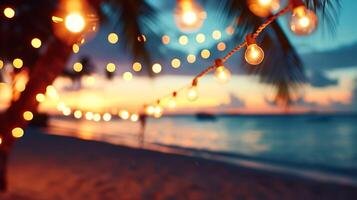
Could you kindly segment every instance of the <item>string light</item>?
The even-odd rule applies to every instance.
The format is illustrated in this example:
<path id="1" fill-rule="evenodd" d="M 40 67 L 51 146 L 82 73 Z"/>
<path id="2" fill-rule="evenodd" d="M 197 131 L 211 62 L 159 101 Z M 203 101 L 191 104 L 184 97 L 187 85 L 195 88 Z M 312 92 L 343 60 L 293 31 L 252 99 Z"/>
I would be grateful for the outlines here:
<path id="1" fill-rule="evenodd" d="M 19 138 L 23 137 L 24 133 L 24 130 L 22 128 L 18 127 L 17 127 L 13 129 L 12 130 L 12 136 L 15 138 Z"/>
<path id="2" fill-rule="evenodd" d="M 155 118 L 159 118 L 161 117 L 163 113 L 163 109 L 161 105 L 160 104 L 160 100 L 158 100 L 154 108 L 154 112 L 153 115 Z"/>
<path id="3" fill-rule="evenodd" d="M 133 70 L 137 72 L 141 71 L 142 67 L 142 65 L 138 62 L 133 63 L 133 67 L 132 65 Z"/>
<path id="4" fill-rule="evenodd" d="M 290 21 L 290 28 L 295 34 L 300 35 L 306 35 L 312 33 L 316 28 L 318 24 L 318 20 L 317 17 L 314 12 L 306 8 L 301 0 L 293 0 L 292 3 L 293 8 L 292 15 Z"/>
<path id="5" fill-rule="evenodd" d="M 137 114 L 133 114 L 130 116 L 130 120 L 133 122 L 137 122 L 139 119 L 139 115 Z"/>
<path id="6" fill-rule="evenodd" d="M 121 112 L 120 110 L 119 117 L 122 118 L 123 120 L 127 120 L 130 116 L 130 113 L 126 110 L 122 110 Z"/>
<path id="7" fill-rule="evenodd" d="M 80 48 L 78 44 L 73 44 L 72 47 L 73 52 L 76 54 L 79 52 Z"/>
<path id="8" fill-rule="evenodd" d="M 206 13 L 200 5 L 194 0 L 177 0 L 177 5 L 175 9 L 175 15 L 174 13 L 176 25 L 183 31 L 193 31 L 198 29 L 202 26 L 204 21 L 206 17 Z"/>
<path id="9" fill-rule="evenodd" d="M 201 57 L 204 59 L 208 59 L 210 56 L 210 51 L 206 49 L 205 49 L 201 51 Z"/>
<path id="10" fill-rule="evenodd" d="M 93 112 L 86 112 L 85 117 L 87 120 L 93 120 L 94 115 Z"/>
<path id="11" fill-rule="evenodd" d="M 36 100 L 40 103 L 44 102 L 45 100 L 45 95 L 41 93 L 40 93 L 36 95 Z"/>
<path id="12" fill-rule="evenodd" d="M 164 35 L 162 38 L 162 43 L 166 45 L 170 43 L 170 37 L 168 35 Z"/>
<path id="13" fill-rule="evenodd" d="M 226 33 L 229 35 L 233 35 L 234 33 L 234 28 L 232 26 L 228 26 L 226 29 Z"/>
<path id="14" fill-rule="evenodd" d="M 183 35 L 179 37 L 179 43 L 182 45 L 187 45 L 189 40 L 188 41 L 188 37 L 185 35 Z"/>
<path id="15" fill-rule="evenodd" d="M 116 44 L 118 42 L 119 38 L 117 34 L 115 33 L 110 33 L 107 38 L 109 42 L 109 43 L 114 44 Z"/>
<path id="16" fill-rule="evenodd" d="M 74 117 L 77 119 L 78 119 L 82 118 L 82 114 L 83 115 L 81 111 L 80 110 L 76 110 L 74 113 Z"/>
<path id="17" fill-rule="evenodd" d="M 125 81 L 129 81 L 132 80 L 133 76 L 131 72 L 127 72 L 123 73 L 123 78 Z"/>
<path id="18" fill-rule="evenodd" d="M 23 114 L 23 118 L 27 121 L 31 121 L 33 118 L 33 113 L 30 111 L 25 111 Z"/>
<path id="19" fill-rule="evenodd" d="M 181 66 L 181 62 L 178 58 L 174 58 L 173 60 L 172 58 L 171 65 L 173 68 L 179 68 Z"/>
<path id="20" fill-rule="evenodd" d="M 4 63 L 0 58 L 0 69 L 2 69 L 4 65 Z"/>
<path id="21" fill-rule="evenodd" d="M 19 69 L 23 67 L 23 63 L 22 59 L 18 58 L 15 58 L 13 61 L 13 66 L 18 69 Z"/>
<path id="22" fill-rule="evenodd" d="M 216 70 L 214 76 L 216 80 L 220 83 L 227 83 L 231 78 L 231 72 L 223 65 L 223 61 L 221 59 L 217 59 L 215 62 L 216 66 Z"/>
<path id="23" fill-rule="evenodd" d="M 109 121 L 110 121 L 112 117 L 110 113 L 107 113 L 103 114 L 103 120 L 108 122 Z"/>
<path id="24" fill-rule="evenodd" d="M 75 64 L 74 62 L 73 69 L 75 72 L 81 72 L 83 68 L 83 66 L 80 62 L 76 62 Z"/>
<path id="25" fill-rule="evenodd" d="M 99 122 L 101 119 L 101 115 L 99 113 L 95 113 L 93 117 L 93 119 L 95 122 Z"/>
<path id="26" fill-rule="evenodd" d="M 203 33 L 200 33 L 196 35 L 196 40 L 198 43 L 202 43 L 205 42 L 206 37 L 205 36 Z"/>
<path id="27" fill-rule="evenodd" d="M 280 7 L 280 0 L 248 0 L 248 6 L 251 11 L 256 15 L 260 17 L 265 17 L 269 16 L 272 12 L 278 10 Z"/>
<path id="28" fill-rule="evenodd" d="M 113 63 L 108 63 L 106 66 L 106 70 L 111 73 L 115 72 L 116 68 L 116 65 Z"/>
<path id="29" fill-rule="evenodd" d="M 71 13 L 65 17 L 65 27 L 71 32 L 75 33 L 79 33 L 83 31 L 86 25 L 84 18 L 81 14 L 77 13 Z"/>
<path id="30" fill-rule="evenodd" d="M 189 101 L 193 101 L 197 100 L 198 97 L 197 86 L 198 79 L 195 78 L 192 82 L 192 86 L 191 84 L 190 88 L 188 88 L 187 93 L 187 97 Z"/>
<path id="31" fill-rule="evenodd" d="M 150 105 L 148 106 L 144 106 L 146 114 L 149 115 L 150 115 L 154 114 L 155 110 L 154 106 Z"/>
<path id="32" fill-rule="evenodd" d="M 152 70 L 153 72 L 157 74 L 161 72 L 162 70 L 162 66 L 160 64 L 156 63 L 154 65 L 153 63 Z"/>
<path id="33" fill-rule="evenodd" d="M 253 38 L 252 34 L 248 34 L 246 38 L 247 46 L 247 48 L 245 52 L 245 59 L 249 64 L 254 65 L 258 65 L 263 61 L 264 57 L 264 51 L 256 44 L 256 40 Z"/>
<path id="34" fill-rule="evenodd" d="M 31 41 L 31 45 L 35 48 L 40 48 L 42 44 L 41 40 L 38 38 L 33 38 Z"/>
<path id="35" fill-rule="evenodd" d="M 217 49 L 220 51 L 224 51 L 226 48 L 226 44 L 223 42 L 221 42 L 217 44 Z"/>
<path id="36" fill-rule="evenodd" d="M 63 113 L 63 115 L 67 116 L 71 115 L 71 109 L 69 107 L 65 107 L 67 108 L 64 108 Z"/>
<path id="37" fill-rule="evenodd" d="M 212 38 L 216 40 L 222 39 L 221 38 L 221 32 L 218 30 L 214 30 L 212 33 Z"/>
<path id="38" fill-rule="evenodd" d="M 176 102 L 177 92 L 175 92 L 177 91 L 173 92 L 172 97 L 169 99 L 168 104 L 169 108 L 172 109 L 176 108 Z"/>
<path id="39" fill-rule="evenodd" d="M 15 10 L 9 7 L 6 7 L 3 12 L 5 16 L 6 17 L 10 19 L 14 17 L 15 15 Z"/>
<path id="40" fill-rule="evenodd" d="M 192 63 L 191 64 L 195 62 L 196 60 L 196 56 L 192 54 L 189 54 L 187 57 L 187 59 L 188 63 Z"/>

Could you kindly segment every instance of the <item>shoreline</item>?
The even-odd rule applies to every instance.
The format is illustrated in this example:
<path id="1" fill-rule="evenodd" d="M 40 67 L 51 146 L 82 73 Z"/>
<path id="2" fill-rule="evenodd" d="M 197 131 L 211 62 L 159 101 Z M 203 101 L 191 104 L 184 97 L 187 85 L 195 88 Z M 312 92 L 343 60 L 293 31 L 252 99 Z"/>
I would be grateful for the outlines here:
<path id="1" fill-rule="evenodd" d="M 149 150 L 126 147 L 93 141 L 86 141 L 74 138 L 35 133 L 35 129 L 18 141 L 10 158 L 9 171 L 9 193 L 0 195 L 3 200 L 24 199 L 22 200 L 45 199 L 118 199 L 118 197 L 126 199 L 165 199 L 175 197 L 179 199 L 235 199 L 239 198 L 246 199 L 335 199 L 347 199 L 357 195 L 357 188 L 350 186 L 320 182 L 283 174 L 271 173 L 260 170 L 237 166 L 232 164 L 191 156 L 187 156 L 168 153 L 162 153 Z"/>

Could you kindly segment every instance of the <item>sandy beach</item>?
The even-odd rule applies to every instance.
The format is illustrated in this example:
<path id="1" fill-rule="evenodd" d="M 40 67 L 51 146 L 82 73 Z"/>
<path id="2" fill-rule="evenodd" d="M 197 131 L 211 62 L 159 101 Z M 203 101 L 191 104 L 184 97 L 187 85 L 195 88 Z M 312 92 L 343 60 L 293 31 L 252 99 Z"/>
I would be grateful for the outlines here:
<path id="1" fill-rule="evenodd" d="M 139 149 L 135 149 L 97 142 L 87 141 L 66 137 L 45 135 L 32 130 L 22 140 L 18 141 L 11 156 L 8 175 L 10 188 L 8 193 L 0 195 L 1 200 L 54 200 L 69 199 L 74 200 L 85 199 L 89 200 L 100 199 L 237 199 L 353 199 L 357 196 L 357 188 L 346 186 L 317 182 L 291 176 L 270 173 L 236 166 L 224 163 L 186 156 L 162 153 Z"/>

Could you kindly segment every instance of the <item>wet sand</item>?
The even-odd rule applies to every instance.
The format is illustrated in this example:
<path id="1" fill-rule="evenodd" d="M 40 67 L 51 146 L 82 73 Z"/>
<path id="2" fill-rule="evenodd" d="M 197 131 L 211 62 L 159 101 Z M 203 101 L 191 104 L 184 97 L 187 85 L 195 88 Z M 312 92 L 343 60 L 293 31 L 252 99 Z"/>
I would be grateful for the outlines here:
<path id="1" fill-rule="evenodd" d="M 189 199 L 290 199 L 357 199 L 357 188 L 308 180 L 301 178 L 240 167 L 234 165 L 187 156 L 161 153 L 147 150 L 124 147 L 98 142 L 81 140 L 67 137 L 45 135 L 31 131 L 17 143 L 11 156 L 9 167 L 9 193 L 0 195 L 1 200 L 57 200 L 68 199 L 75 200 L 84 199 L 88 200 L 101 199 L 107 200 L 116 199 Z"/>

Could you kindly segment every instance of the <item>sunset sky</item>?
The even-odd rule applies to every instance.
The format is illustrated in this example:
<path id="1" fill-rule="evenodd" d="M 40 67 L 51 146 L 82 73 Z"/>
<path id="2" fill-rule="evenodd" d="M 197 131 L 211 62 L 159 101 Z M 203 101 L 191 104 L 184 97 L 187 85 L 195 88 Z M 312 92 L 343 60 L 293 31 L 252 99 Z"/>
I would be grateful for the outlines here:
<path id="1" fill-rule="evenodd" d="M 209 1 L 204 7 L 208 15 L 203 27 L 196 32 L 188 33 L 182 33 L 175 25 L 173 15 L 174 4 L 167 1 L 148 0 L 148 2 L 158 10 L 157 22 L 160 26 L 150 26 L 151 30 L 144 31 L 153 60 L 163 65 L 163 71 L 154 78 L 147 78 L 145 70 L 139 73 L 132 71 L 133 61 L 122 43 L 121 30 L 113 25 L 107 25 L 101 28 L 94 39 L 85 44 L 81 49 L 79 54 L 73 55 L 68 65 L 68 69 L 83 55 L 89 56 L 96 67 L 95 82 L 91 84 L 84 80 L 83 88 L 78 91 L 71 86 L 70 80 L 63 78 L 58 78 L 54 84 L 58 90 L 62 101 L 71 106 L 85 110 L 103 112 L 121 108 L 136 111 L 145 103 L 155 101 L 156 98 L 169 93 L 190 83 L 192 77 L 209 65 L 216 58 L 224 55 L 238 43 L 225 31 L 233 20 L 224 14 L 224 8 L 216 5 L 215 1 Z M 278 20 L 303 61 L 310 82 L 303 87 L 299 93 L 301 98 L 289 109 L 294 112 L 309 111 L 357 111 L 357 58 L 357 28 L 353 19 L 356 15 L 357 2 L 351 1 L 343 1 L 340 12 L 339 21 L 334 33 L 324 29 L 321 22 L 319 29 L 311 36 L 299 37 L 292 34 L 288 28 L 287 15 Z M 212 76 L 205 77 L 199 84 L 199 99 L 193 103 L 186 100 L 184 92 L 178 96 L 179 102 L 179 108 L 173 112 L 184 113 L 197 111 L 224 112 L 263 113 L 282 112 L 286 109 L 277 107 L 272 103 L 275 92 L 271 86 L 259 83 L 257 77 L 245 75 L 238 66 L 242 55 L 237 53 L 226 66 L 234 72 L 232 79 L 228 84 L 222 85 L 215 82 Z M 110 62 L 117 64 L 116 75 L 112 81 L 104 79 L 105 65 Z M 113 45 L 108 43 L 107 36 L 111 31 L 119 34 L 119 44 Z M 183 34 L 187 35 L 189 39 L 188 45 L 183 46 L 178 43 L 178 37 Z M 206 60 L 201 58 L 200 53 L 201 49 L 209 49 L 212 55 Z M 179 58 L 181 62 L 181 67 L 177 69 L 172 68 L 170 63 L 173 58 Z M 123 81 L 122 74 L 127 71 L 133 72 L 134 78 L 129 81 Z M 206 37 L 205 43 L 200 44 L 195 41 L 197 33 L 203 33 Z M 196 54 L 196 62 L 190 65 L 185 59 L 188 54 Z M 224 41 L 228 49 L 222 52 L 216 50 L 216 44 Z M 215 40 L 211 37 L 213 30 L 219 30 L 222 34 L 221 39 Z M 54 109 L 56 102 L 46 102 L 41 109 Z M 162 35 L 169 35 L 171 42 L 167 45 L 161 44 Z"/>

